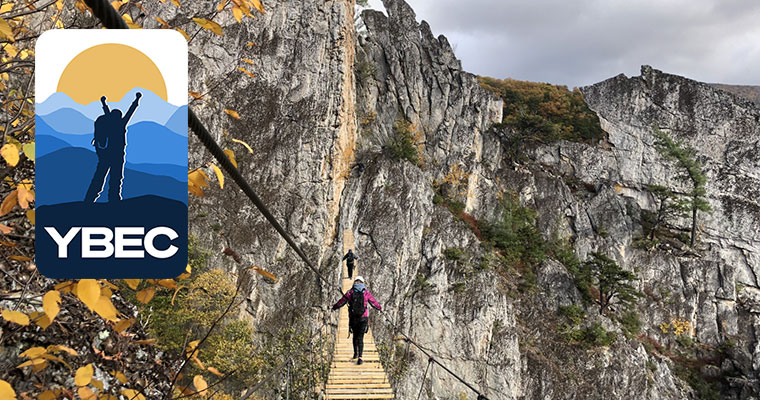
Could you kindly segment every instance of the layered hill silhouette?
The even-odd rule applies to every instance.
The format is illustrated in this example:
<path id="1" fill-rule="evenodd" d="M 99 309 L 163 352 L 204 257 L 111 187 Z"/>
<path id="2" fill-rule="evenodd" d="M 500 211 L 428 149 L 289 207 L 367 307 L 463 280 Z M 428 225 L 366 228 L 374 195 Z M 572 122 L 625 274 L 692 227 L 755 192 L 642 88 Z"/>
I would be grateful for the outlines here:
<path id="1" fill-rule="evenodd" d="M 89 185 L 97 164 L 97 157 L 94 152 L 83 148 L 66 147 L 37 158 L 37 168 L 47 171 L 37 176 L 37 205 L 44 205 L 82 201 Z M 157 164 L 135 164 L 127 162 L 124 168 L 124 178 L 122 188 L 122 195 L 124 199 L 147 195 L 154 195 L 182 202 L 187 204 L 187 183 L 181 179 L 186 179 L 187 173 L 186 167 L 173 165 Z M 98 202 L 105 202 L 108 197 L 108 176 Z"/>
<path id="2" fill-rule="evenodd" d="M 170 104 L 148 90 L 136 88 L 125 95 L 119 102 L 109 103 L 111 110 L 118 109 L 125 113 L 138 91 L 143 94 L 138 107 L 127 127 L 126 148 L 122 194 L 123 199 L 153 194 L 187 204 L 187 106 L 178 107 Z M 38 188 L 37 205 L 46 205 L 82 201 L 95 171 L 98 161 L 98 157 L 92 144 L 95 120 L 104 113 L 99 101 L 84 105 L 78 104 L 64 93 L 55 93 L 37 107 L 36 123 L 37 161 L 38 171 L 45 171 L 37 176 Z M 108 197 L 108 176 L 98 202 L 105 202 Z"/>
<path id="3" fill-rule="evenodd" d="M 63 133 L 76 134 L 92 134 L 94 120 L 103 113 L 99 99 L 86 105 L 80 105 L 63 92 L 56 92 L 42 102 L 37 104 L 35 111 L 36 115 L 43 118 L 49 125 L 54 127 Z M 111 109 L 118 109 L 124 112 L 128 109 L 137 92 L 143 93 L 140 103 L 139 111 L 135 113 L 130 121 L 130 125 L 147 121 L 166 126 L 177 134 L 187 136 L 187 105 L 176 106 L 167 102 L 149 90 L 135 87 L 126 94 L 117 102 L 112 102 L 109 98 L 108 103 Z M 66 130 L 61 128 L 66 125 Z M 166 123 L 172 121 L 171 125 Z"/>

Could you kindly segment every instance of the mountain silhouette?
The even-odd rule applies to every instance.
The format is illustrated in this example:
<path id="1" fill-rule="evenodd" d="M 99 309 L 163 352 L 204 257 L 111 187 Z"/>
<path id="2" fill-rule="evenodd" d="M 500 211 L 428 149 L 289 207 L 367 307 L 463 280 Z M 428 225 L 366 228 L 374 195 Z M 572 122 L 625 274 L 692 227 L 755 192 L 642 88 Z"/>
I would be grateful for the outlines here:
<path id="1" fill-rule="evenodd" d="M 176 133 L 169 129 L 153 122 L 141 122 L 128 127 L 127 140 L 126 162 L 134 164 L 168 164 L 183 167 L 186 174 L 187 158 L 186 153 L 181 151 L 167 152 L 166 148 L 187 148 L 187 137 Z M 51 153 L 62 148 L 59 141 L 63 141 L 74 147 L 80 147 L 94 152 L 94 148 L 91 143 L 93 137 L 91 133 L 87 135 L 68 134 L 57 131 L 45 122 L 45 118 L 37 116 L 36 121 L 37 153 L 38 158 Z M 53 138 L 57 140 L 48 142 L 46 138 Z"/>
<path id="2" fill-rule="evenodd" d="M 92 134 L 94 120 L 87 117 L 77 110 L 70 108 L 63 108 L 46 115 L 37 115 L 37 120 L 42 119 L 49 126 L 58 132 L 67 134 L 78 135 Z"/>
<path id="3" fill-rule="evenodd" d="M 67 147 L 37 158 L 36 164 L 38 169 L 44 170 L 45 174 L 37 174 L 36 181 L 37 187 L 36 205 L 45 205 L 83 201 L 86 192 L 97 163 L 97 157 L 94 152 L 83 148 Z M 187 183 L 175 178 L 178 173 L 178 166 L 165 166 L 154 164 L 143 165 L 137 166 L 143 171 L 132 169 L 133 165 L 127 164 L 124 170 L 124 181 L 122 189 L 122 195 L 124 199 L 145 195 L 154 195 L 187 203 Z M 106 184 L 97 202 L 104 202 L 108 193 L 108 185 Z M 169 169 L 174 177 L 167 174 L 159 174 L 162 169 Z M 184 174 L 186 179 L 186 168 Z"/>
<path id="4" fill-rule="evenodd" d="M 163 125 L 173 132 L 183 136 L 187 136 L 188 132 L 188 119 L 187 106 L 181 106 Z"/>
<path id="5" fill-rule="evenodd" d="M 109 98 L 108 103 L 111 109 L 118 109 L 124 112 L 128 109 L 137 92 L 141 92 L 143 95 L 140 101 L 140 112 L 136 112 L 131 120 L 130 124 L 149 121 L 164 125 L 181 107 L 170 104 L 149 90 L 136 87 L 129 91 L 117 102 L 112 102 Z M 75 110 L 88 119 L 94 122 L 96 118 L 102 115 L 102 108 L 98 99 L 86 105 L 80 105 L 63 92 L 56 92 L 41 103 L 36 104 L 35 114 L 42 117 L 53 127 L 58 131 L 62 131 L 58 125 L 46 118 L 58 110 L 69 109 Z"/>

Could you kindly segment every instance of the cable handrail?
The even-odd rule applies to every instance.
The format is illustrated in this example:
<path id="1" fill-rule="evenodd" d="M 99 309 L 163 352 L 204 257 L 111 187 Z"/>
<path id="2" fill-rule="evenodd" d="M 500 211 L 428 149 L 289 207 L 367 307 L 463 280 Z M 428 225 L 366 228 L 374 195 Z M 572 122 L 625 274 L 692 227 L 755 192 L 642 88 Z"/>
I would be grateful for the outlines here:
<path id="1" fill-rule="evenodd" d="M 335 288 L 342 297 L 343 291 L 339 286 L 331 284 L 311 262 L 306 255 L 298 245 L 279 223 L 246 180 L 234 166 L 209 132 L 192 110 L 188 106 L 188 126 L 196 136 L 240 188 L 249 198 L 266 219 L 312 271 L 329 287 Z M 110 29 L 129 29 L 126 23 L 110 3 L 106 0 L 84 0 L 104 26 Z M 461 382 L 478 395 L 478 400 L 488 400 L 483 394 L 462 378 L 448 368 L 406 334 L 395 326 L 385 314 L 381 313 L 395 330 L 401 334 L 407 342 L 412 344 L 425 354 L 428 358 L 430 363 L 435 363 Z M 247 399 L 254 391 L 264 383 L 262 382 L 247 391 L 245 396 L 241 400 Z M 275 372 L 283 368 L 290 359 L 279 365 L 269 376 L 273 376 Z"/>

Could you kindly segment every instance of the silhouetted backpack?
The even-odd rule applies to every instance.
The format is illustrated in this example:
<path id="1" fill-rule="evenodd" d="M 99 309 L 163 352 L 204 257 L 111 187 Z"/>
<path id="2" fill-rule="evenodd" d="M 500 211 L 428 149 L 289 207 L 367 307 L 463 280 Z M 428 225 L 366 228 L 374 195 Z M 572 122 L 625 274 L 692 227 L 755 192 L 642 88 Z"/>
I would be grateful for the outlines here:
<path id="1" fill-rule="evenodd" d="M 353 264 L 356 258 L 354 254 L 355 253 L 348 253 L 346 256 L 347 263 L 349 264 Z"/>
<path id="2" fill-rule="evenodd" d="M 102 115 L 95 120 L 94 127 L 94 137 L 91 143 L 97 148 L 104 149 L 108 147 L 108 141 L 109 143 L 108 134 L 108 115 Z"/>
<path id="3" fill-rule="evenodd" d="M 363 316 L 365 311 L 364 296 L 363 291 L 360 291 L 352 287 L 353 292 L 349 301 L 348 309 L 349 313 L 349 318 L 353 320 L 359 319 Z"/>

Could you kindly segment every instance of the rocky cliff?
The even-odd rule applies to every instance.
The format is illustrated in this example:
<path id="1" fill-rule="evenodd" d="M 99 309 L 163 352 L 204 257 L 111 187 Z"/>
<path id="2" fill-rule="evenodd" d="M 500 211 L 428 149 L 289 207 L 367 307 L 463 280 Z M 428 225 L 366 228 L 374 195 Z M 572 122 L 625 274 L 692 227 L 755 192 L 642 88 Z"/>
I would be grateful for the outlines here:
<path id="1" fill-rule="evenodd" d="M 506 138 L 515 132 L 493 127 L 501 121 L 501 101 L 478 85 L 477 78 L 463 70 L 445 37 L 434 35 L 403 0 L 385 0 L 386 13 L 368 10 L 360 14 L 367 31 L 355 32 L 353 3 L 349 0 L 311 2 L 287 1 L 267 5 L 267 14 L 241 25 L 222 20 L 225 36 L 198 35 L 191 44 L 191 89 L 211 95 L 191 105 L 226 147 L 234 137 L 251 143 L 255 153 L 237 152 L 240 169 L 326 276 L 337 284 L 343 229 L 353 230 L 363 275 L 392 320 L 446 365 L 493 399 L 534 398 L 634 398 L 673 399 L 706 397 L 718 390 L 725 399 L 759 396 L 760 328 L 758 165 L 760 112 L 750 103 L 700 83 L 645 67 L 640 78 L 619 76 L 582 90 L 589 105 L 598 114 L 607 139 L 595 144 L 564 142 L 527 146 L 517 158 L 509 151 Z M 241 313 L 264 333 L 295 322 L 321 321 L 335 294 L 319 283 L 238 191 L 212 189 L 206 198 L 191 201 L 191 230 L 205 246 L 216 251 L 210 263 L 234 272 L 254 264 L 264 266 L 282 278 L 274 286 L 253 279 L 247 287 L 248 301 Z M 545 240 L 561 239 L 583 260 L 593 251 L 601 251 L 638 276 L 637 287 L 646 295 L 637 305 L 642 333 L 623 336 L 621 324 L 585 304 L 564 264 L 549 257 L 533 271 L 494 267 L 494 252 L 481 242 L 475 221 L 491 221 L 501 217 L 500 199 L 515 194 L 522 206 L 537 210 L 537 224 Z M 653 126 L 694 148 L 707 173 L 707 198 L 714 211 L 702 216 L 698 248 L 688 252 L 674 241 L 652 249 L 637 248 L 632 242 L 642 233 L 641 211 L 654 208 L 647 184 L 678 185 L 673 165 L 655 150 Z M 371 321 L 377 340 L 386 346 L 389 365 L 399 367 L 393 381 L 398 399 L 414 398 L 422 382 L 433 398 L 472 398 L 472 392 L 438 368 L 423 380 L 427 360 L 417 350 L 393 342 L 394 328 L 377 316 Z M 586 347 L 560 337 L 559 306 L 583 305 L 587 324 L 598 323 L 618 339 L 609 346 Z M 203 0 L 177 9 L 169 24 L 180 23 L 215 3 Z M 393 154 L 399 131 L 409 136 L 417 158 L 411 161 Z M 255 61 L 256 77 L 251 79 L 232 68 L 242 57 Z M 191 166 L 199 166 L 210 159 L 198 142 L 191 142 Z M 690 342 L 668 329 L 676 322 L 688 325 Z M 282 304 L 279 299 L 291 292 L 300 293 L 299 304 Z M 233 120 L 218 111 L 225 107 L 241 111 L 242 120 Z M 242 256 L 240 264 L 222 253 L 227 246 Z M 688 230 L 688 220 L 675 221 L 672 230 Z"/>

